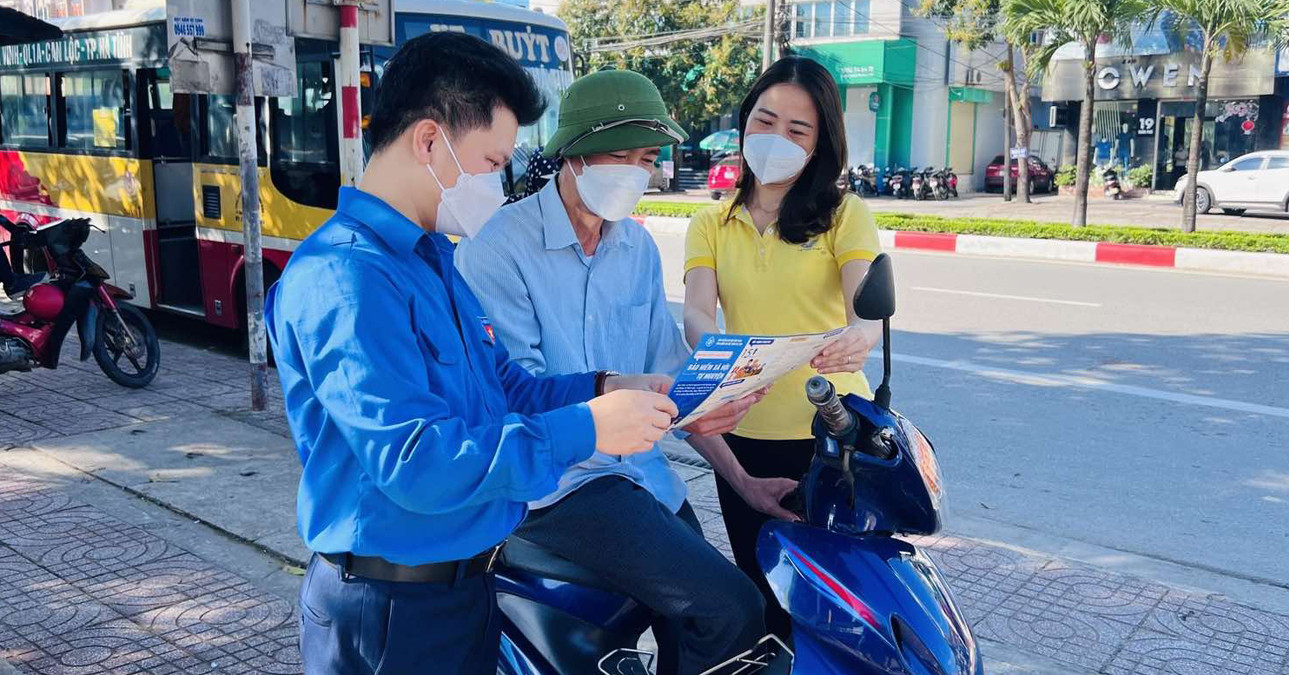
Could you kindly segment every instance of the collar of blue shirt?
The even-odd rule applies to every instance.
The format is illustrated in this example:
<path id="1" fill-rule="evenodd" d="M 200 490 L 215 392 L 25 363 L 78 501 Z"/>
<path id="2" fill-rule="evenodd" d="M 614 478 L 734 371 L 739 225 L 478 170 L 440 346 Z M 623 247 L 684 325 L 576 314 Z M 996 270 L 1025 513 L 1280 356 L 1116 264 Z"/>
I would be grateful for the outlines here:
<path id="1" fill-rule="evenodd" d="M 536 196 L 544 231 L 544 242 L 547 250 L 555 250 L 570 247 L 579 243 L 569 216 L 558 191 L 558 174 L 555 175 Z M 635 224 L 628 219 L 617 221 L 605 221 L 599 247 L 634 246 L 625 229 Z"/>
<path id="2" fill-rule="evenodd" d="M 432 243 L 435 248 L 442 248 L 443 244 L 451 245 L 445 237 L 436 233 L 429 233 L 380 198 L 356 188 L 346 186 L 341 188 L 339 192 L 337 212 L 363 223 L 394 251 L 401 255 L 413 255 L 422 242 Z"/>

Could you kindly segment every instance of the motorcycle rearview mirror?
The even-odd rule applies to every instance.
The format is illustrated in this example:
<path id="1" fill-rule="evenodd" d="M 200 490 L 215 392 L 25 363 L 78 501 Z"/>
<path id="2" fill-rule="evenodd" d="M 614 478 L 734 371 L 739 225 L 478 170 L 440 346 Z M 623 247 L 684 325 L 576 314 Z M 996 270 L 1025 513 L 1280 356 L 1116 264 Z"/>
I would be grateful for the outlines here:
<path id="1" fill-rule="evenodd" d="M 854 300 L 854 309 L 857 317 L 868 320 L 884 320 L 894 316 L 896 303 L 893 267 L 889 255 L 882 253 L 877 256 L 870 265 L 868 271 L 858 286 Z"/>
<path id="2" fill-rule="evenodd" d="M 883 408 L 889 408 L 891 394 L 889 386 L 891 374 L 890 319 L 895 313 L 896 300 L 893 264 L 888 254 L 882 253 L 873 260 L 865 276 L 858 286 L 853 302 L 855 314 L 862 319 L 882 322 L 883 334 L 883 379 L 875 394 L 874 403 Z"/>

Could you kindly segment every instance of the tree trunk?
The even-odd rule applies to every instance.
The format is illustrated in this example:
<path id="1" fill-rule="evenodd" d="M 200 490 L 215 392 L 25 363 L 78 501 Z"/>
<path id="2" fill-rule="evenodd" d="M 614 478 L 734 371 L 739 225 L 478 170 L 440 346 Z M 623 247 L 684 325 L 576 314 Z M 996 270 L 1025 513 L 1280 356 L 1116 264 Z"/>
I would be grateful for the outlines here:
<path id="1" fill-rule="evenodd" d="M 1080 112 L 1075 192 L 1075 208 L 1071 224 L 1075 227 L 1084 227 L 1087 223 L 1088 192 L 1092 165 L 1091 151 L 1094 108 L 1096 66 L 1094 57 L 1096 41 L 1089 41 L 1085 46 L 1088 55 L 1083 64 L 1085 73 L 1084 94 Z"/>
<path id="2" fill-rule="evenodd" d="M 1196 231 L 1197 209 L 1197 193 L 1198 189 L 1197 176 L 1200 166 L 1200 153 L 1202 149 L 1204 116 L 1207 100 L 1209 77 L 1213 60 L 1213 46 L 1206 41 L 1205 49 L 1202 59 L 1201 75 L 1197 84 L 1196 103 L 1187 168 L 1187 181 L 1183 201 L 1183 231 L 1188 233 Z"/>
<path id="3" fill-rule="evenodd" d="M 1028 112 L 1028 95 L 1022 96 L 1019 91 L 1015 71 L 1014 48 L 1008 43 L 1004 82 L 1006 95 L 1011 105 L 1013 123 L 1016 136 L 1016 147 L 1025 148 L 1028 153 L 1030 124 Z M 1024 203 L 1031 203 L 1028 157 L 1026 153 L 1026 157 L 1018 159 L 1017 193 L 1017 201 Z"/>

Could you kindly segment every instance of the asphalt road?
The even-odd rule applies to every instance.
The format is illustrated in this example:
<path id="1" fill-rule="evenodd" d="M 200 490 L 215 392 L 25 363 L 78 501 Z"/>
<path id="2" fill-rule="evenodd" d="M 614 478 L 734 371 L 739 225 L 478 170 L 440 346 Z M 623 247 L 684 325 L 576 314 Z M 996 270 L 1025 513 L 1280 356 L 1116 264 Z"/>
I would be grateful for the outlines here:
<path id="1" fill-rule="evenodd" d="M 1289 282 L 1133 268 L 896 252 L 899 313 L 893 323 L 893 405 L 921 426 L 936 444 L 950 485 L 948 527 L 961 533 L 1040 548 L 1093 550 L 1098 561 L 1114 567 L 1120 555 L 1232 579 L 1247 591 L 1241 599 L 1256 603 L 1263 589 L 1283 609 L 1289 577 Z M 680 237 L 659 236 L 670 295 L 682 298 Z M 875 383 L 881 374 L 876 359 L 866 369 Z"/>

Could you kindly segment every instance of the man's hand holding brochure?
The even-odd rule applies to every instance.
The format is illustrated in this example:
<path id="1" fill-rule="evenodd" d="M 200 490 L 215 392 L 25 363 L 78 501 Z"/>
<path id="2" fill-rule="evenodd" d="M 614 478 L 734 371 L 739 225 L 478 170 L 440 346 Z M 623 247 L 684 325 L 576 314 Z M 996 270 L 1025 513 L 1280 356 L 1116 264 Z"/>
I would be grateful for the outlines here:
<path id="1" fill-rule="evenodd" d="M 679 415 L 673 420 L 672 429 L 684 427 L 723 405 L 768 387 L 777 379 L 808 363 L 843 334 L 846 329 L 840 328 L 826 333 L 785 336 L 757 336 L 710 333 L 703 335 L 673 383 L 669 396 L 677 405 Z"/>

